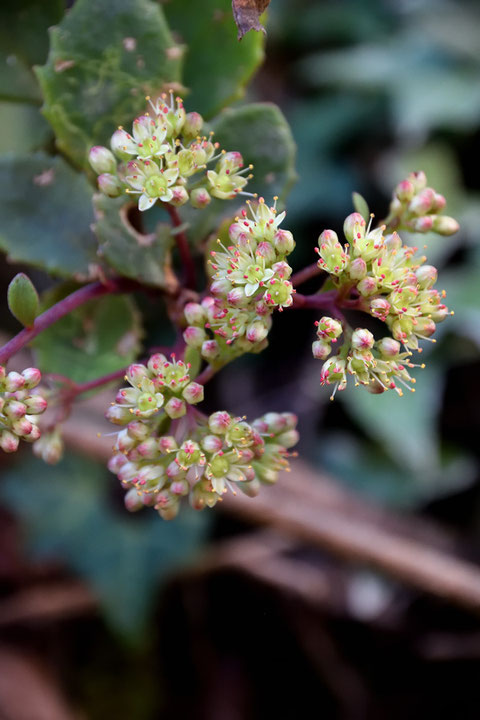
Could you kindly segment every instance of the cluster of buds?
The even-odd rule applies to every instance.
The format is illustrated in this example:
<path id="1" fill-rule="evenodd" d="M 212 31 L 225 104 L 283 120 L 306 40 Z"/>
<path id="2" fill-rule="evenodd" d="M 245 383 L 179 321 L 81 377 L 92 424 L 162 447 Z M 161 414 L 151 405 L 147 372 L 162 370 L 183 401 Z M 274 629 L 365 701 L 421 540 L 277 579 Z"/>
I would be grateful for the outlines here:
<path id="1" fill-rule="evenodd" d="M 372 230 L 359 213 L 354 213 L 345 218 L 344 233 L 348 243 L 342 246 L 333 230 L 324 230 L 319 239 L 319 266 L 330 274 L 334 285 L 344 297 L 349 296 L 357 308 L 365 311 L 386 323 L 395 339 L 409 349 L 418 349 L 418 339 L 430 339 L 436 328 L 436 323 L 441 322 L 449 312 L 443 301 L 445 294 L 433 288 L 437 278 L 437 271 L 433 266 L 425 265 L 426 257 L 415 258 L 416 248 L 404 245 L 397 233 L 384 236 L 384 226 Z"/>
<path id="2" fill-rule="evenodd" d="M 10 453 L 17 451 L 20 439 L 30 442 L 37 441 L 40 437 L 40 431 L 37 424 L 37 417 L 47 409 L 47 402 L 41 394 L 32 394 L 31 390 L 37 387 L 41 380 L 41 372 L 36 368 L 28 368 L 19 373 L 13 371 L 6 374 L 5 367 L 0 366 L 0 446 L 3 451 Z"/>
<path id="3" fill-rule="evenodd" d="M 398 184 L 394 191 L 388 215 L 385 221 L 388 228 L 394 230 L 400 230 L 404 229 L 411 232 L 425 233 L 431 231 L 446 236 L 452 235 L 458 231 L 459 225 L 454 218 L 440 214 L 445 207 L 446 201 L 444 196 L 427 186 L 427 179 L 424 172 L 416 172 L 410 174 L 407 178 Z"/>
<path id="4" fill-rule="evenodd" d="M 211 251 L 210 265 L 213 271 L 210 293 L 201 303 L 188 303 L 185 308 L 185 316 L 188 326 L 184 333 L 184 339 L 189 346 L 199 349 L 203 358 L 210 362 L 229 354 L 229 349 L 235 341 L 235 353 L 258 351 L 264 347 L 271 324 L 271 315 L 275 309 L 282 310 L 292 304 L 294 289 L 289 279 L 292 271 L 285 258 L 294 250 L 295 243 L 291 233 L 279 227 L 285 216 L 284 212 L 277 215 L 275 207 L 269 207 L 261 197 L 255 209 L 248 203 L 251 219 L 245 210 L 229 228 L 229 235 L 232 245 L 224 247 L 219 240 L 220 249 Z"/>
<path id="5" fill-rule="evenodd" d="M 190 365 L 176 359 L 173 353 L 169 362 L 164 354 L 159 353 L 152 356 L 149 360 L 147 366 L 140 364 L 131 364 L 127 370 L 125 378 L 129 383 L 130 387 L 121 388 L 106 415 L 107 419 L 116 424 L 125 425 L 131 421 L 133 417 L 145 420 L 152 418 L 162 410 L 168 418 L 176 419 L 185 415 L 187 411 L 187 404 L 192 405 L 202 402 L 204 395 L 203 386 L 191 380 L 189 373 Z"/>
<path id="6" fill-rule="evenodd" d="M 220 411 L 206 417 L 194 410 L 185 419 L 173 422 L 167 419 L 169 426 L 141 420 L 133 420 L 119 432 L 108 468 L 116 474 L 126 491 L 125 504 L 128 510 L 135 511 L 145 506 L 154 507 L 163 519 L 172 519 L 178 514 L 182 498 L 188 496 L 191 506 L 198 510 L 215 505 L 229 489 L 236 495 L 236 487 L 251 497 L 257 495 L 261 483 L 274 483 L 280 470 L 288 468 L 288 449 L 297 442 L 296 417 L 290 414 L 270 413 L 250 425 L 242 418 L 231 416 L 228 412 Z"/>
<path id="7" fill-rule="evenodd" d="M 177 207 L 189 202 L 196 208 L 202 209 L 210 203 L 212 196 L 221 199 L 231 199 L 242 192 L 251 176 L 245 177 L 252 166 L 245 167 L 240 153 L 220 151 L 218 143 L 212 141 L 212 132 L 208 137 L 200 135 L 203 125 L 203 118 L 196 112 L 186 113 L 181 98 L 163 95 L 154 102 L 147 97 L 152 111 L 134 120 L 131 134 L 121 127 L 113 134 L 111 141 L 111 152 L 107 147 L 97 146 L 90 149 L 89 162 L 98 176 L 98 187 L 106 196 L 117 197 L 124 192 L 138 196 L 138 206 L 141 211 L 149 209 L 158 201 L 170 204 Z"/>
<path id="8" fill-rule="evenodd" d="M 322 385 L 333 385 L 332 400 L 336 392 L 345 389 L 349 375 L 354 377 L 355 385 L 364 385 L 371 393 L 381 393 L 390 389 L 395 390 L 401 397 L 403 393 L 402 386 L 414 393 L 415 379 L 410 376 L 409 369 L 417 366 L 410 361 L 411 352 L 403 351 L 399 342 L 390 337 L 385 337 L 377 341 L 369 330 L 364 328 L 358 328 L 352 332 L 345 331 L 345 340 L 338 353 L 324 362 L 320 375 L 320 381 Z M 319 325 L 326 325 L 337 322 L 330 318 L 322 318 Z M 327 355 L 316 354 L 314 349 L 314 357 L 324 359 Z"/>

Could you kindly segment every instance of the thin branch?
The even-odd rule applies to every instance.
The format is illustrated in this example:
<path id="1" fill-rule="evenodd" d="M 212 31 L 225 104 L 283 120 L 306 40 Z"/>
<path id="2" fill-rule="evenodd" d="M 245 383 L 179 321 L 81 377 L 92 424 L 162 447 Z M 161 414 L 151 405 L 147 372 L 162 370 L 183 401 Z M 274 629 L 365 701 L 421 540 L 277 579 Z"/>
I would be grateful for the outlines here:
<path id="1" fill-rule="evenodd" d="M 126 292 L 138 287 L 138 283 L 126 278 L 110 279 L 107 283 L 95 282 L 87 285 L 72 293 L 54 305 L 36 318 L 32 327 L 23 329 L 0 349 L 0 364 L 4 364 L 14 355 L 43 331 L 77 308 L 92 299 L 108 294 Z"/>
<path id="2" fill-rule="evenodd" d="M 312 263 L 314 264 L 309 265 L 293 274 L 290 280 L 294 287 L 296 287 L 312 278 L 316 277 L 326 272 L 320 268 L 317 263 Z"/>
<path id="3" fill-rule="evenodd" d="M 194 381 L 203 385 L 213 378 L 217 371 L 212 365 L 208 365 L 197 377 Z"/>
<path id="4" fill-rule="evenodd" d="M 192 256 L 190 250 L 186 234 L 184 231 L 177 231 L 174 236 L 180 256 L 185 276 L 185 287 L 191 289 L 195 289 L 196 285 L 196 279 L 195 268 Z M 176 228 L 180 228 L 183 224 L 177 210 L 174 206 L 167 204 L 166 207 L 171 219 L 172 225 Z"/>

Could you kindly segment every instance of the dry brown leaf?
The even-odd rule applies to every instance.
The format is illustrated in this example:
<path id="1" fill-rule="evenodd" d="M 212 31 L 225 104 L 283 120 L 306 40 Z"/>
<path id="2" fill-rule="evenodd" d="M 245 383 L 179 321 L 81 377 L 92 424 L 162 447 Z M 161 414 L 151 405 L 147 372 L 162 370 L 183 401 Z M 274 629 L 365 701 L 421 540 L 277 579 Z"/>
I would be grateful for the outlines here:
<path id="1" fill-rule="evenodd" d="M 269 5 L 270 0 L 232 0 L 232 7 L 234 19 L 238 29 L 238 39 L 240 40 L 248 31 L 253 30 L 261 31 L 265 33 L 265 28 L 260 24 L 259 19 L 261 15 Z"/>

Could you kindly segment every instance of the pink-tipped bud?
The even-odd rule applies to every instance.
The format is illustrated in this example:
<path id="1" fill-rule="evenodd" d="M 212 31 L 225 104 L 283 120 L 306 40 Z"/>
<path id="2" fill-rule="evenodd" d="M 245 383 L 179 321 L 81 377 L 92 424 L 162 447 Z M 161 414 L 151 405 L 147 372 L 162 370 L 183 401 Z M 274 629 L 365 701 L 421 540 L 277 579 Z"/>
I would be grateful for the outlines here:
<path id="1" fill-rule="evenodd" d="M 287 449 L 294 447 L 298 443 L 299 439 L 299 435 L 298 431 L 294 429 L 290 429 L 282 433 L 277 436 L 276 441 L 281 445 Z"/>
<path id="2" fill-rule="evenodd" d="M 24 402 L 27 408 L 27 412 L 34 415 L 41 414 L 46 410 L 48 405 L 47 400 L 43 396 L 39 395 L 32 395 L 34 396 L 27 397 Z"/>
<path id="3" fill-rule="evenodd" d="M 232 420 L 228 412 L 224 411 L 218 411 L 210 415 L 208 422 L 209 427 L 212 432 L 216 434 L 225 434 L 231 424 Z"/>
<path id="4" fill-rule="evenodd" d="M 437 280 L 438 275 L 437 270 L 434 266 L 428 265 L 423 265 L 415 271 L 415 273 L 419 287 L 422 289 L 428 289 L 432 287 Z"/>
<path id="5" fill-rule="evenodd" d="M 182 395 L 185 400 L 190 404 L 196 404 L 204 400 L 204 389 L 203 385 L 195 382 L 191 382 L 183 391 Z"/>
<path id="6" fill-rule="evenodd" d="M 5 430 L 0 432 L 0 446 L 3 451 L 7 453 L 11 453 L 15 452 L 18 448 L 19 442 L 19 438 L 11 432 Z"/>
<path id="7" fill-rule="evenodd" d="M 172 193 L 172 197 L 169 202 L 175 207 L 179 207 L 185 204 L 189 199 L 189 195 L 187 189 L 182 185 L 177 185 L 171 188 Z"/>
<path id="8" fill-rule="evenodd" d="M 414 196 L 415 192 L 415 188 L 412 182 L 407 179 L 399 183 L 396 188 L 394 193 L 399 200 L 403 203 L 411 201 Z"/>
<path id="9" fill-rule="evenodd" d="M 206 339 L 207 338 L 207 334 L 204 329 L 193 325 L 187 327 L 183 333 L 183 337 L 186 344 L 190 347 L 196 348 L 200 348 Z"/>
<path id="10" fill-rule="evenodd" d="M 189 302 L 185 305 L 184 310 L 184 314 L 187 321 L 189 325 L 201 325 L 205 322 L 206 318 L 206 314 L 204 308 L 198 303 Z"/>
<path id="11" fill-rule="evenodd" d="M 26 381 L 24 376 L 14 371 L 9 372 L 4 381 L 4 386 L 7 392 L 15 392 L 21 389 L 25 386 Z"/>
<path id="12" fill-rule="evenodd" d="M 186 496 L 190 490 L 190 486 L 187 480 L 183 479 L 179 479 L 181 480 L 176 480 L 172 482 L 169 489 L 172 494 L 178 496 Z"/>
<path id="13" fill-rule="evenodd" d="M 166 413 L 170 418 L 174 419 L 179 418 L 186 414 L 186 405 L 184 401 L 179 398 L 173 397 L 166 404 L 164 409 Z"/>
<path id="14" fill-rule="evenodd" d="M 350 278 L 354 280 L 359 280 L 363 279 L 366 275 L 367 271 L 367 265 L 364 259 L 360 257 L 358 257 L 352 261 L 349 266 L 348 271 Z"/>
<path id="15" fill-rule="evenodd" d="M 136 512 L 142 509 L 144 506 L 141 495 L 136 488 L 132 488 L 124 495 L 124 502 L 126 509 L 130 512 Z"/>
<path id="16" fill-rule="evenodd" d="M 34 426 L 27 418 L 23 417 L 15 420 L 12 424 L 11 428 L 14 433 L 19 436 L 24 438 L 28 436 L 32 431 Z"/>
<path id="17" fill-rule="evenodd" d="M 128 462 L 126 458 L 123 454 L 115 454 L 108 460 L 107 466 L 110 472 L 114 474 L 118 475 L 120 468 Z"/>
<path id="18" fill-rule="evenodd" d="M 372 295 L 377 291 L 377 282 L 373 277 L 367 276 L 358 282 L 357 288 L 360 293 L 365 297 Z"/>
<path id="19" fill-rule="evenodd" d="M 324 360 L 329 356 L 332 350 L 330 343 L 326 341 L 318 340 L 312 343 L 312 354 L 315 359 Z"/>
<path id="20" fill-rule="evenodd" d="M 105 174 L 103 173 L 115 174 L 117 165 L 116 159 L 108 148 L 101 146 L 93 146 L 89 153 L 89 162 L 93 170 L 98 174 Z"/>
<path id="21" fill-rule="evenodd" d="M 295 243 L 293 235 L 290 231 L 284 230 L 278 230 L 275 234 L 273 240 L 274 245 L 276 250 L 278 254 L 282 255 L 286 255 L 292 252 L 295 247 Z"/>
<path id="22" fill-rule="evenodd" d="M 447 216 L 438 216 L 434 218 L 433 226 L 433 230 L 439 234 L 445 236 L 449 236 L 455 234 L 459 229 L 459 224 L 454 218 Z"/>
<path id="23" fill-rule="evenodd" d="M 163 436 L 158 439 L 158 446 L 162 454 L 167 454 L 176 451 L 178 448 L 178 444 L 173 436 Z"/>
<path id="24" fill-rule="evenodd" d="M 210 292 L 215 296 L 226 296 L 232 288 L 231 283 L 225 278 L 220 278 L 213 281 L 210 286 Z"/>
<path id="25" fill-rule="evenodd" d="M 190 202 L 193 207 L 197 209 L 202 209 L 206 207 L 210 204 L 212 198 L 208 191 L 204 188 L 197 188 L 191 191 L 190 198 Z"/>
<path id="26" fill-rule="evenodd" d="M 351 344 L 352 348 L 357 351 L 362 352 L 370 350 L 373 346 L 375 341 L 372 333 L 368 330 L 364 328 L 358 328 L 352 333 Z"/>
<path id="27" fill-rule="evenodd" d="M 343 230 L 345 237 L 350 243 L 353 242 L 354 236 L 356 232 L 360 229 L 364 230 L 366 224 L 364 219 L 362 215 L 358 212 L 354 212 L 347 216 L 344 222 Z"/>
<path id="28" fill-rule="evenodd" d="M 438 213 L 439 212 L 445 208 L 446 204 L 446 200 L 444 196 L 438 193 L 434 193 L 434 195 L 433 210 Z"/>
<path id="29" fill-rule="evenodd" d="M 150 357 L 148 361 L 147 366 L 149 372 L 156 376 L 163 371 L 164 364 L 168 362 L 167 357 L 162 353 L 156 353 Z"/>
<path id="30" fill-rule="evenodd" d="M 436 330 L 436 325 L 432 318 L 426 318 L 422 317 L 417 319 L 417 323 L 414 329 L 415 334 L 420 336 L 429 337 L 433 335 Z"/>
<path id="31" fill-rule="evenodd" d="M 24 387 L 26 389 L 31 389 L 35 387 L 40 383 L 41 379 L 41 372 L 36 368 L 27 368 L 21 373 L 24 378 L 25 382 Z"/>
<path id="32" fill-rule="evenodd" d="M 431 188 L 425 188 L 415 196 L 411 201 L 408 208 L 411 213 L 420 216 L 425 215 L 434 208 L 435 201 L 435 191 Z"/>
<path id="33" fill-rule="evenodd" d="M 387 358 L 393 358 L 397 357 L 401 350 L 401 346 L 399 342 L 390 337 L 384 337 L 375 344 L 381 354 L 382 355 Z"/>
<path id="34" fill-rule="evenodd" d="M 248 341 L 252 343 L 256 343 L 260 342 L 266 338 L 268 334 L 268 330 L 264 323 L 260 320 L 256 320 L 250 324 L 247 328 L 246 333 L 246 337 Z"/>
<path id="35" fill-rule="evenodd" d="M 223 440 L 217 435 L 207 435 L 202 439 L 201 444 L 202 449 L 206 452 L 211 453 L 216 453 L 222 450 L 223 444 Z"/>
<path id="36" fill-rule="evenodd" d="M 52 465 L 59 462 L 63 454 L 63 441 L 59 431 L 55 430 L 52 432 L 45 434 L 33 444 L 32 450 L 34 454 L 45 462 Z"/>
<path id="37" fill-rule="evenodd" d="M 285 261 L 280 261 L 272 264 L 272 269 L 274 272 L 276 277 L 280 278 L 282 280 L 288 280 L 292 273 L 292 269 L 289 264 Z"/>
<path id="38" fill-rule="evenodd" d="M 246 297 L 244 289 L 240 287 L 233 287 L 227 294 L 227 301 L 230 306 L 235 307 L 240 307 L 246 305 L 249 301 L 251 299 Z"/>
<path id="39" fill-rule="evenodd" d="M 130 436 L 135 439 L 141 441 L 148 437 L 151 432 L 149 425 L 139 420 L 132 420 L 128 425 L 127 431 Z"/>
<path id="40" fill-rule="evenodd" d="M 13 400 L 6 404 L 6 407 L 4 408 L 4 412 L 8 417 L 16 420 L 17 419 L 24 417 L 27 411 L 27 407 L 24 403 Z"/>
<path id="41" fill-rule="evenodd" d="M 425 233 L 430 231 L 433 227 L 433 216 L 427 215 L 423 217 L 420 217 L 412 221 L 411 226 L 412 224 L 412 230 L 416 232 Z"/>
<path id="42" fill-rule="evenodd" d="M 104 173 L 99 175 L 97 181 L 99 190 L 105 195 L 109 197 L 114 198 L 119 197 L 122 192 L 122 185 L 119 180 L 115 175 L 108 173 Z"/>
<path id="43" fill-rule="evenodd" d="M 216 358 L 219 354 L 220 350 L 218 343 L 214 340 L 206 340 L 202 345 L 201 350 L 201 354 L 204 359 L 208 360 L 212 360 Z"/>
<path id="44" fill-rule="evenodd" d="M 182 135 L 187 139 L 192 139 L 198 136 L 203 126 L 203 117 L 197 112 L 190 112 L 186 114 L 185 119 L 182 130 Z"/>

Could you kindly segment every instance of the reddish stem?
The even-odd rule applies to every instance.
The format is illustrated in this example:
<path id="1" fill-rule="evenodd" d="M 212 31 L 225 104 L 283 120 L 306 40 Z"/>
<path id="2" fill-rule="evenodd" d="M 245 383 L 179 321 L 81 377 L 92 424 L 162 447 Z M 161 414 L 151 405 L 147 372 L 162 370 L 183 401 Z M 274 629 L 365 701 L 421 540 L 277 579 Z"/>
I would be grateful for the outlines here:
<path id="1" fill-rule="evenodd" d="M 110 279 L 107 283 L 95 282 L 78 289 L 54 305 L 36 318 L 32 327 L 23 329 L 0 349 L 0 364 L 4 364 L 15 354 L 42 332 L 63 317 L 90 300 L 108 294 L 126 292 L 138 287 L 137 283 L 126 278 Z"/>
<path id="2" fill-rule="evenodd" d="M 290 280 L 294 287 L 296 287 L 312 278 L 325 272 L 319 267 L 317 262 L 312 264 L 307 266 L 301 270 L 293 274 Z"/>
<path id="3" fill-rule="evenodd" d="M 189 289 L 195 289 L 196 285 L 196 279 L 195 268 L 192 256 L 190 250 L 186 234 L 184 231 L 179 231 L 174 234 L 176 243 L 180 256 L 185 276 L 185 287 Z M 177 210 L 174 206 L 167 204 L 166 207 L 171 219 L 172 224 L 175 228 L 179 228 L 183 224 Z"/>
<path id="4" fill-rule="evenodd" d="M 215 370 L 213 366 L 209 365 L 195 378 L 195 382 L 201 384 L 205 384 L 216 374 L 217 370 Z"/>

